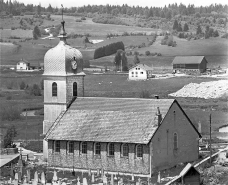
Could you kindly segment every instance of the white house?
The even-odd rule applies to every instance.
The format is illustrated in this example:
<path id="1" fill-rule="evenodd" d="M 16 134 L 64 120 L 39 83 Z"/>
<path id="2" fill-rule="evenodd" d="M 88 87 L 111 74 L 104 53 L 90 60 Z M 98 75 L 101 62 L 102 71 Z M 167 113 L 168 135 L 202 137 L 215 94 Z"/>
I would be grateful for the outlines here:
<path id="1" fill-rule="evenodd" d="M 129 69 L 129 80 L 145 80 L 152 77 L 152 68 L 144 64 L 136 64 L 136 65 Z"/>
<path id="2" fill-rule="evenodd" d="M 16 70 L 18 71 L 22 71 L 29 70 L 30 65 L 31 64 L 27 62 L 29 61 L 27 61 L 22 58 L 17 64 L 16 66 Z"/>

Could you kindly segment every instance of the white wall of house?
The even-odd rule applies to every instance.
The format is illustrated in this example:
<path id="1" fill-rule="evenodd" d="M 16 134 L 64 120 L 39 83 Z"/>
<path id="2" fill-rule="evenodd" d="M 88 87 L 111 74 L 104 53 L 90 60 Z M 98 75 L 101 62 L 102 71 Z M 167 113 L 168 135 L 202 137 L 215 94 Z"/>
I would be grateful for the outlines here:
<path id="1" fill-rule="evenodd" d="M 138 66 L 135 67 L 129 70 L 129 80 L 143 80 L 147 79 L 147 71 L 145 69 L 141 68 Z"/>
<path id="2" fill-rule="evenodd" d="M 28 70 L 28 66 L 27 63 L 23 62 L 18 62 L 16 68 L 17 71 L 24 70 Z"/>

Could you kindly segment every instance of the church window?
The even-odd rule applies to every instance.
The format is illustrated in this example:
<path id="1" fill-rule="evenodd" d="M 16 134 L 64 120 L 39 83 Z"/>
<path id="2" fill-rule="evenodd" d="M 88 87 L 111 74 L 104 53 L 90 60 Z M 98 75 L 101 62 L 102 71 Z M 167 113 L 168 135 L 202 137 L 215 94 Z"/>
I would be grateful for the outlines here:
<path id="1" fill-rule="evenodd" d="M 60 152 L 60 141 L 55 141 L 55 152 Z"/>
<path id="2" fill-rule="evenodd" d="M 94 146 L 95 148 L 94 149 L 95 155 L 100 155 L 101 151 L 101 144 L 99 143 L 95 143 Z"/>
<path id="3" fill-rule="evenodd" d="M 143 146 L 141 145 L 136 145 L 136 157 L 143 157 Z"/>
<path id="4" fill-rule="evenodd" d="M 73 96 L 76 97 L 77 95 L 77 83 L 75 81 L 73 84 Z"/>
<path id="5" fill-rule="evenodd" d="M 143 72 L 139 72 L 142 74 L 143 74 Z"/>
<path id="6" fill-rule="evenodd" d="M 55 82 L 53 83 L 52 84 L 52 96 L 57 96 L 57 83 Z"/>
<path id="7" fill-rule="evenodd" d="M 82 142 L 81 145 L 81 153 L 83 154 L 87 154 L 87 142 Z"/>
<path id="8" fill-rule="evenodd" d="M 108 146 L 108 155 L 110 156 L 114 156 L 114 151 L 115 153 L 114 147 L 114 143 L 109 143 Z"/>
<path id="9" fill-rule="evenodd" d="M 73 141 L 69 141 L 68 144 L 69 149 L 68 152 L 70 153 L 74 153 L 74 142 Z"/>
<path id="10" fill-rule="evenodd" d="M 174 133 L 174 150 L 177 150 L 178 148 L 178 137 L 177 133 Z"/>
<path id="11" fill-rule="evenodd" d="M 128 144 L 122 144 L 121 150 L 122 152 L 122 156 L 124 157 L 128 157 L 129 153 L 129 149 Z"/>

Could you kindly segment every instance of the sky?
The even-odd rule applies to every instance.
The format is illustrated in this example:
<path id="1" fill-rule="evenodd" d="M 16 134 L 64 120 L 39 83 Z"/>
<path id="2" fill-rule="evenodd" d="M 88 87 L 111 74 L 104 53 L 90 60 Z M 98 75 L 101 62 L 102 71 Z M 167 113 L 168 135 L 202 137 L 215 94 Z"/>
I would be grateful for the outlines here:
<path id="1" fill-rule="evenodd" d="M 223 5 L 228 4 L 226 0 L 216 0 L 218 1 L 212 0 L 164 0 L 160 0 L 155 1 L 149 0 L 103 0 L 78 0 L 80 1 L 74 0 L 19 0 L 17 1 L 22 2 L 25 4 L 31 4 L 37 5 L 40 3 L 42 6 L 47 7 L 50 3 L 52 7 L 61 7 L 61 3 L 65 7 L 77 7 L 90 4 L 91 5 L 104 5 L 108 4 L 113 5 L 118 5 L 127 4 L 130 6 L 136 6 L 138 5 L 143 7 L 147 6 L 149 7 L 153 6 L 158 7 L 163 7 L 166 5 L 175 3 L 179 4 L 181 3 L 186 5 L 190 4 L 194 4 L 196 6 L 207 6 L 213 4 L 221 4 Z"/>

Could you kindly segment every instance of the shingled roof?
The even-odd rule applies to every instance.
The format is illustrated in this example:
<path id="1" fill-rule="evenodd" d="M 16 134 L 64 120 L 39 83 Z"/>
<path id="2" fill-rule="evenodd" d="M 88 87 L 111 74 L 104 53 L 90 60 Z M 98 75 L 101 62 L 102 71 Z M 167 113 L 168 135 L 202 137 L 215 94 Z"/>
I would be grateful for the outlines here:
<path id="1" fill-rule="evenodd" d="M 199 64 L 203 61 L 204 57 L 205 56 L 178 56 L 176 57 L 175 57 L 172 64 Z"/>
<path id="2" fill-rule="evenodd" d="M 46 139 L 51 140 L 62 140 L 83 141 L 106 142 L 138 143 L 147 144 L 150 140 L 158 127 L 157 117 L 156 115 L 158 106 L 163 118 L 167 113 L 172 104 L 176 100 L 172 99 L 151 99 L 129 98 L 110 98 L 90 97 L 82 98 L 78 98 L 73 102 L 71 106 L 57 123 L 53 124 L 54 125 L 46 135 Z"/>
<path id="3" fill-rule="evenodd" d="M 128 70 L 135 68 L 135 67 L 139 67 L 147 71 L 149 71 L 153 70 L 153 68 L 148 66 L 145 64 L 137 64 L 133 66 Z"/>

